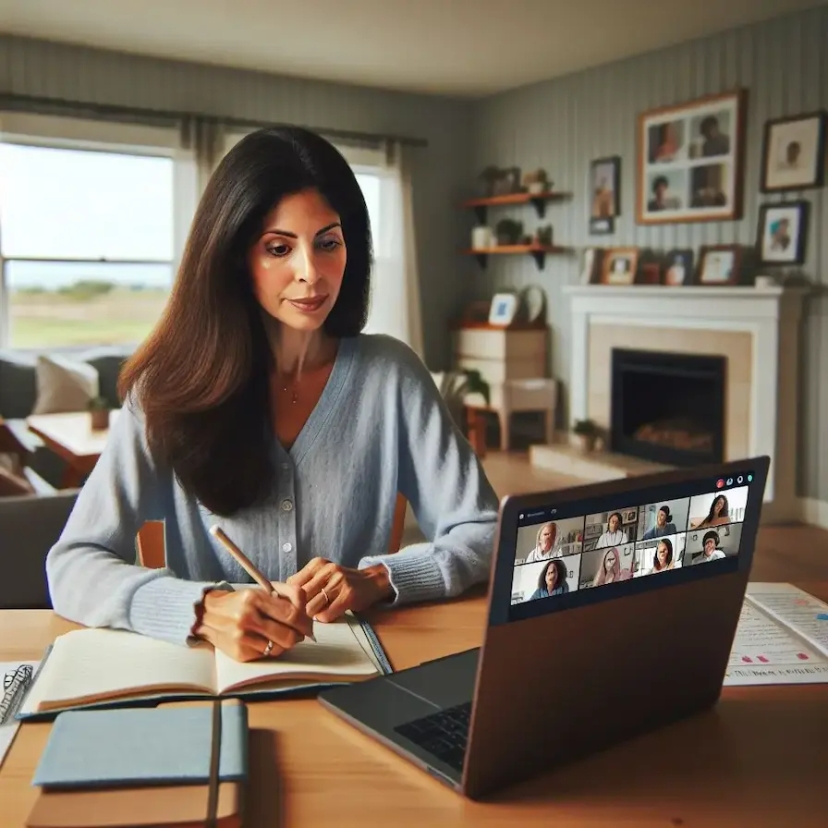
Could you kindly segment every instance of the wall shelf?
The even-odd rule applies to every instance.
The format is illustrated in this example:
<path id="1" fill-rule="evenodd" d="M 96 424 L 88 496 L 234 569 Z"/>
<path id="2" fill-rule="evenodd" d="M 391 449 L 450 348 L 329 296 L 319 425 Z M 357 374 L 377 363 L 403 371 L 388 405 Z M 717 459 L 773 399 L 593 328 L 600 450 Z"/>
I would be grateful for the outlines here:
<path id="1" fill-rule="evenodd" d="M 569 194 L 556 191 L 549 191 L 541 193 L 533 193 L 523 192 L 469 199 L 462 203 L 464 208 L 474 209 L 480 224 L 486 223 L 487 207 L 515 205 L 531 203 L 535 209 L 539 218 L 544 218 L 547 202 L 564 198 Z"/>
<path id="2" fill-rule="evenodd" d="M 485 267 L 488 255 L 509 255 L 530 254 L 535 260 L 538 269 L 543 269 L 546 255 L 563 253 L 567 252 L 567 248 L 556 246 L 549 246 L 533 244 L 526 245 L 500 245 L 492 248 L 470 249 L 464 251 L 465 255 L 475 255 L 481 267 Z"/>

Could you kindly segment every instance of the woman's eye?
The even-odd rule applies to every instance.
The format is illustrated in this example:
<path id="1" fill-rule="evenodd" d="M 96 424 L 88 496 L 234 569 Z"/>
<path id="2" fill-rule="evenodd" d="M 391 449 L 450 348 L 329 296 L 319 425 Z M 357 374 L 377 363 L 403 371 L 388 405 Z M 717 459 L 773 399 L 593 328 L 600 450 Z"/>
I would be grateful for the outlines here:
<path id="1" fill-rule="evenodd" d="M 330 252 L 335 250 L 341 246 L 341 242 L 337 239 L 333 238 L 328 238 L 330 239 L 325 239 L 320 242 L 320 246 L 325 250 Z"/>
<path id="2" fill-rule="evenodd" d="M 289 247 L 284 244 L 278 244 L 274 245 L 268 246 L 267 251 L 272 255 L 279 257 L 286 255 L 289 251 Z"/>

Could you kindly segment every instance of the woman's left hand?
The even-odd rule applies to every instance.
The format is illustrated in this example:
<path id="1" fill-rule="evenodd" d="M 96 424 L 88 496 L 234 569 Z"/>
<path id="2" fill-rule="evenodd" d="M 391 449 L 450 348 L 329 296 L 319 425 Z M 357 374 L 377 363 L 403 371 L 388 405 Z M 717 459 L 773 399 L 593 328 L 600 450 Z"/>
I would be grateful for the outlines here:
<path id="1" fill-rule="evenodd" d="M 387 569 L 381 564 L 360 569 L 344 567 L 317 556 L 298 572 L 287 579 L 286 584 L 301 587 L 305 593 L 306 601 L 305 611 L 310 617 L 323 622 L 332 622 L 349 610 L 359 612 L 384 599 L 392 597 L 394 593 Z"/>

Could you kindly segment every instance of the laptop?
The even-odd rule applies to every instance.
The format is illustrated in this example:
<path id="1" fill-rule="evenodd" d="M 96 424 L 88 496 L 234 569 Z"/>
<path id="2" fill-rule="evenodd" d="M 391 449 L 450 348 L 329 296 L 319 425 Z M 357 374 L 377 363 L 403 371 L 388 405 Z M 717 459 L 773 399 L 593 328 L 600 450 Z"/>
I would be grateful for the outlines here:
<path id="1" fill-rule="evenodd" d="M 561 490 L 504 497 L 500 503 L 482 646 L 375 679 L 325 690 L 317 697 L 326 708 L 463 795 L 475 800 L 560 764 L 574 760 L 711 707 L 720 696 L 750 571 L 770 460 L 763 456 L 737 462 L 678 470 Z"/>

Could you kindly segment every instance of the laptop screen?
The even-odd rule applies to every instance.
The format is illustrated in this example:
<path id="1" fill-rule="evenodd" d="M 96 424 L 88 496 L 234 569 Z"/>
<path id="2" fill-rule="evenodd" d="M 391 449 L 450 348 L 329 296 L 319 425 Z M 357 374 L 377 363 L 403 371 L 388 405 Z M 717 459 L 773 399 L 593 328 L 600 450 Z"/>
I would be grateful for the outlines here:
<path id="1" fill-rule="evenodd" d="M 605 597 L 622 594 L 624 588 L 611 586 L 657 577 L 691 567 L 715 567 L 708 574 L 736 567 L 751 486 L 763 486 L 750 469 L 731 477 L 685 483 L 678 491 L 643 491 L 640 498 L 628 496 L 620 504 L 618 495 L 590 503 L 586 509 L 583 501 L 562 504 L 560 508 L 535 508 L 518 515 L 515 562 L 512 575 L 510 619 L 534 616 L 543 610 L 533 602 L 544 602 L 549 609 L 564 596 L 591 590 L 607 590 Z M 571 606 L 571 599 L 561 602 Z"/>

